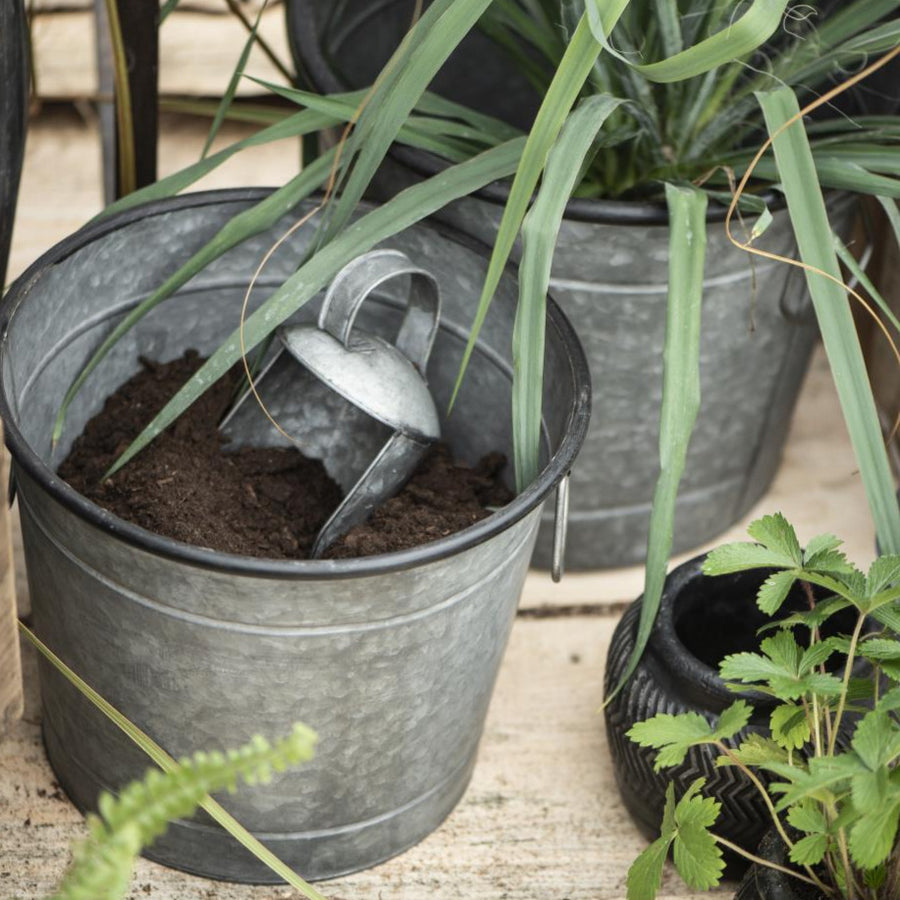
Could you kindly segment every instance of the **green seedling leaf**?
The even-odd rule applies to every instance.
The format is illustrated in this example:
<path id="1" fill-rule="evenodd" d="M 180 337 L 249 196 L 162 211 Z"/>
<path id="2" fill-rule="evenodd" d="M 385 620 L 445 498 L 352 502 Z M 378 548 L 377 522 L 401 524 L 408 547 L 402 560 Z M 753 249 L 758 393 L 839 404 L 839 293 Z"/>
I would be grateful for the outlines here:
<path id="1" fill-rule="evenodd" d="M 136 855 L 165 832 L 171 821 L 192 815 L 210 792 L 225 789 L 234 792 L 239 780 L 251 785 L 270 781 L 273 773 L 312 759 L 316 738 L 314 732 L 298 723 L 289 736 L 273 745 L 258 735 L 242 748 L 224 753 L 218 751 L 197 753 L 191 759 L 182 759 L 166 773 L 152 768 L 143 780 L 130 783 L 115 796 L 103 791 L 98 800 L 99 815 L 88 814 L 88 838 L 76 846 L 71 864 L 54 896 L 54 900 L 119 900 L 127 890 Z"/>
<path id="2" fill-rule="evenodd" d="M 900 753 L 900 729 L 894 721 L 887 713 L 873 711 L 862 718 L 858 724 L 851 741 L 851 746 L 865 766 L 872 771 L 883 769 L 895 761 Z"/>
<path id="3" fill-rule="evenodd" d="M 736 542 L 719 546 L 708 554 L 703 564 L 702 570 L 705 575 L 715 576 L 753 570 L 759 568 L 779 568 L 794 569 L 794 563 L 789 557 L 757 544 L 745 542 Z"/>
<path id="4" fill-rule="evenodd" d="M 165 772 L 173 771 L 179 764 L 170 755 L 81 678 L 31 631 L 19 621 L 19 631 L 52 666 L 77 690 L 82 694 L 156 764 Z M 212 797 L 206 796 L 199 804 L 226 832 L 264 864 L 281 880 L 286 882 L 308 900 L 325 900 L 322 894 L 306 882 L 248 831 Z"/>
<path id="5" fill-rule="evenodd" d="M 775 707 L 770 718 L 770 726 L 773 740 L 780 746 L 788 750 L 800 749 L 811 739 L 811 729 L 805 710 L 800 706 L 793 704 L 786 704 Z"/>
<path id="6" fill-rule="evenodd" d="M 629 870 L 627 882 L 627 900 L 653 900 L 660 886 L 663 868 L 669 847 L 673 845 L 674 862 L 679 873 L 689 886 L 699 889 L 706 889 L 719 883 L 724 867 L 722 854 L 709 830 L 717 818 L 721 804 L 714 799 L 697 795 L 705 780 L 699 778 L 686 791 L 676 805 L 674 797 L 674 783 L 667 785 L 665 812 L 660 837 L 637 858 Z"/>
<path id="7" fill-rule="evenodd" d="M 726 656 L 720 664 L 720 674 L 723 679 L 747 684 L 764 683 L 775 696 L 786 701 L 798 699 L 811 693 L 824 697 L 838 696 L 841 691 L 841 680 L 833 676 L 803 669 L 803 652 L 790 631 L 781 631 L 761 642 L 762 654 L 742 653 Z"/>
<path id="8" fill-rule="evenodd" d="M 799 541 L 793 527 L 780 512 L 764 516 L 750 523 L 747 529 L 749 536 L 773 552 L 782 555 L 791 567 L 802 567 L 803 557 Z"/>
<path id="9" fill-rule="evenodd" d="M 843 541 L 831 534 L 822 534 L 814 537 L 808 541 L 803 554 L 803 563 L 805 567 L 815 568 L 815 560 L 818 555 L 824 553 L 828 553 L 835 550 L 843 544 Z"/>
<path id="10" fill-rule="evenodd" d="M 789 857 L 794 864 L 805 866 L 817 866 L 822 862 L 829 847 L 829 837 L 825 834 L 813 834 L 806 836 L 795 842 L 789 853 Z"/>
<path id="11" fill-rule="evenodd" d="M 851 857 L 856 864 L 865 869 L 872 869 L 884 862 L 892 852 L 897 835 L 898 825 L 900 821 L 900 800 L 896 795 L 890 798 L 883 798 L 875 809 L 862 815 L 850 830 L 849 846 Z"/>
<path id="12" fill-rule="evenodd" d="M 797 570 L 783 570 L 769 576 L 759 588 L 756 599 L 758 607 L 769 616 L 774 615 L 781 607 L 787 598 L 799 574 Z"/>
<path id="13" fill-rule="evenodd" d="M 749 735 L 737 748 L 731 750 L 731 756 L 719 756 L 716 762 L 716 766 L 731 766 L 739 763 L 746 766 L 763 768 L 774 763 L 788 763 L 788 752 L 773 740 L 755 732 Z"/>
<path id="14" fill-rule="evenodd" d="M 675 811 L 676 832 L 674 840 L 673 857 L 676 868 L 683 879 L 692 888 L 706 890 L 718 884 L 725 869 L 721 851 L 709 830 L 717 819 L 721 804 L 713 798 L 695 795 L 704 782 L 701 778 L 687 790 L 677 805 Z"/>
<path id="15" fill-rule="evenodd" d="M 788 810 L 787 819 L 790 825 L 796 829 L 807 834 L 825 834 L 828 829 L 828 822 L 820 805 L 809 800 L 800 803 Z"/>
<path id="16" fill-rule="evenodd" d="M 897 585 L 900 580 L 900 556 L 894 555 L 885 555 L 875 559 L 868 570 L 867 578 L 866 591 L 868 595 L 872 596 Z"/>
<path id="17" fill-rule="evenodd" d="M 834 756 L 815 757 L 808 760 L 807 769 L 795 760 L 789 764 L 773 763 L 767 769 L 786 781 L 774 783 L 770 786 L 770 794 L 781 794 L 781 799 L 775 809 L 782 811 L 795 806 L 808 799 L 827 804 L 835 804 L 837 797 L 849 795 L 851 778 L 867 770 L 855 754 L 842 754 Z"/>
<path id="18" fill-rule="evenodd" d="M 723 711 L 716 724 L 712 725 L 700 714 L 691 712 L 677 715 L 669 714 L 659 714 L 633 726 L 626 734 L 631 740 L 643 746 L 659 750 L 655 763 L 656 770 L 680 764 L 691 747 L 730 739 L 747 725 L 753 709 L 743 700 L 736 702 Z"/>
<path id="19" fill-rule="evenodd" d="M 670 782 L 666 789 L 664 812 L 660 832 L 660 837 L 654 841 L 635 860 L 629 869 L 626 882 L 627 900 L 654 900 L 661 883 L 664 865 L 670 847 L 675 835 L 675 808 L 674 783 Z"/>

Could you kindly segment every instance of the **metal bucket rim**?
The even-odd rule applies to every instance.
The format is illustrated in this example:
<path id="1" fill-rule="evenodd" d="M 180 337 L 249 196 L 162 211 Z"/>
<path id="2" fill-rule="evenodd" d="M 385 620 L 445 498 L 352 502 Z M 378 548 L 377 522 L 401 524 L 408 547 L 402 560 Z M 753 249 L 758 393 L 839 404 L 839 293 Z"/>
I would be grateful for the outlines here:
<path id="1" fill-rule="evenodd" d="M 573 394 L 567 427 L 557 450 L 537 478 L 503 508 L 455 534 L 402 551 L 343 560 L 282 560 L 251 557 L 217 551 L 168 538 L 121 519 L 85 498 L 57 476 L 29 445 L 15 422 L 2 377 L 10 324 L 19 306 L 27 300 L 32 284 L 48 269 L 116 229 L 150 217 L 187 209 L 233 202 L 261 200 L 272 192 L 272 188 L 238 188 L 195 192 L 139 205 L 97 221 L 93 220 L 43 253 L 10 287 L 0 304 L 0 416 L 5 424 L 5 442 L 17 464 L 50 496 L 85 522 L 147 552 L 204 568 L 259 577 L 311 580 L 372 575 L 403 570 L 456 555 L 509 528 L 542 503 L 569 470 L 586 435 L 590 412 L 591 390 L 587 360 L 571 324 L 551 297 L 547 296 L 547 326 L 555 330 L 565 350 L 573 385 Z M 470 249 L 484 250 L 484 245 L 444 225 L 438 228 L 420 221 L 415 227 L 425 228 Z"/>

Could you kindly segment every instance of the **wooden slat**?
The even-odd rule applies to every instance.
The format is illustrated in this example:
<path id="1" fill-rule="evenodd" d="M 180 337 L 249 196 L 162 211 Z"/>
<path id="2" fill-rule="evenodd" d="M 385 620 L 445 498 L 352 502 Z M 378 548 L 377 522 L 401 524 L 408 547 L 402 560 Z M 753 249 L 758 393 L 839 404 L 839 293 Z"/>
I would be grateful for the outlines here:
<path id="1" fill-rule="evenodd" d="M 0 484 L 3 495 L 0 505 L 0 738 L 22 713 L 23 701 L 19 643 L 16 620 L 16 598 L 10 513 L 5 501 L 5 494 L 9 468 L 9 455 L 3 447 L 0 451 Z"/>

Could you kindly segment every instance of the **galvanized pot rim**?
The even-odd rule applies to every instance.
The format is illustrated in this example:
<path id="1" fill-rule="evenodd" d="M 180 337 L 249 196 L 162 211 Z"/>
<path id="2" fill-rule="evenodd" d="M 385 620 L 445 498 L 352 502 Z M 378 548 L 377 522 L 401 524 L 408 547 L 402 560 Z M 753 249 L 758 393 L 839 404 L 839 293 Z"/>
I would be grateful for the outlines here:
<path id="1" fill-rule="evenodd" d="M 477 523 L 450 536 L 408 550 L 347 560 L 272 560 L 230 554 L 180 542 L 149 531 L 120 518 L 92 503 L 59 478 L 30 447 L 15 423 L 4 386 L 0 383 L 0 414 L 5 424 L 5 442 L 15 460 L 46 492 L 81 519 L 145 551 L 200 567 L 257 577 L 304 580 L 353 577 L 405 570 L 458 554 L 507 529 L 537 507 L 568 472 L 586 435 L 590 412 L 590 383 L 587 361 L 574 330 L 558 306 L 548 297 L 547 309 L 548 325 L 555 329 L 567 350 L 575 390 L 568 426 L 559 447 L 537 479 L 506 506 Z M 91 222 L 47 251 L 14 282 L 0 304 L 0 373 L 7 350 L 8 327 L 19 305 L 27 300 L 30 286 L 44 270 L 57 264 L 103 236 L 139 220 L 176 211 L 230 202 L 259 201 L 271 193 L 272 189 L 256 188 L 197 192 L 137 206 L 104 219 Z M 483 251 L 485 245 L 448 227 L 420 224 L 459 244 Z"/>

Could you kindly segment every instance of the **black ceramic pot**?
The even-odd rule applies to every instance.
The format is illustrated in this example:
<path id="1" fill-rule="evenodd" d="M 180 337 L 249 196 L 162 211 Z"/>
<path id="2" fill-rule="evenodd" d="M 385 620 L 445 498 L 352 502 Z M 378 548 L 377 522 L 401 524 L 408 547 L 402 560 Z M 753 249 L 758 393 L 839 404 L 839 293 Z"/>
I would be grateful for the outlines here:
<path id="1" fill-rule="evenodd" d="M 826 900 L 821 892 L 813 887 L 778 870 L 754 863 L 747 871 L 733 900 Z M 756 852 L 758 856 L 777 865 L 790 866 L 785 845 L 773 828 L 764 835 Z"/>
<path id="2" fill-rule="evenodd" d="M 767 620 L 754 603 L 756 592 L 766 573 L 747 573 L 713 578 L 702 575 L 701 568 L 705 556 L 699 556 L 676 568 L 667 578 L 659 610 L 646 651 L 632 677 L 605 710 L 606 729 L 617 784 L 624 803 L 644 834 L 650 839 L 658 835 L 668 782 L 675 780 L 677 796 L 699 776 L 707 779 L 704 792 L 722 801 L 722 808 L 715 831 L 748 851 L 756 848 L 770 822 L 768 811 L 754 786 L 735 768 L 714 766 L 719 752 L 707 747 L 692 748 L 683 765 L 656 773 L 653 766 L 657 752 L 634 743 L 625 735 L 633 725 L 660 713 L 698 712 L 711 720 L 741 696 L 753 703 L 756 712 L 741 737 L 753 732 L 768 734 L 768 720 L 774 704 L 770 698 L 751 692 L 737 695 L 728 689 L 717 673 L 718 662 L 727 654 L 758 648 L 757 629 Z M 607 696 L 621 679 L 633 647 L 641 606 L 640 598 L 627 611 L 614 632 L 607 659 L 605 690 Z M 739 875 L 747 866 L 736 856 L 729 859 L 729 876 Z"/>
<path id="3" fill-rule="evenodd" d="M 769 734 L 768 720 L 776 701 L 758 692 L 731 692 L 717 673 L 720 660 L 730 653 L 759 650 L 758 629 L 770 619 L 756 607 L 756 592 L 769 573 L 766 569 L 711 578 L 701 573 L 704 554 L 679 566 L 667 577 L 659 610 L 648 645 L 636 671 L 619 694 L 605 708 L 606 729 L 616 780 L 624 803 L 647 838 L 656 837 L 662 816 L 667 785 L 674 780 L 678 797 L 697 777 L 706 778 L 705 792 L 723 803 L 715 832 L 753 853 L 772 821 L 758 791 L 737 768 L 715 766 L 719 752 L 709 747 L 693 747 L 682 765 L 656 773 L 653 768 L 657 751 L 639 746 L 625 736 L 632 726 L 657 714 L 697 712 L 711 721 L 738 698 L 746 699 L 755 709 L 748 726 L 735 738 L 738 742 L 753 732 Z M 641 605 L 639 598 L 624 615 L 613 635 L 607 659 L 605 689 L 607 696 L 620 681 L 633 647 Z M 742 856 L 726 853 L 727 877 L 739 877 L 748 865 Z M 802 609 L 806 601 L 799 587 L 795 587 L 785 604 Z M 852 616 L 844 620 L 834 620 L 838 631 L 852 631 Z M 855 725 L 850 718 L 841 734 L 849 734 Z"/>
<path id="4" fill-rule="evenodd" d="M 4 285 L 17 195 L 24 151 L 27 102 L 27 38 L 24 8 L 22 0 L 0 0 L 0 292 Z"/>

